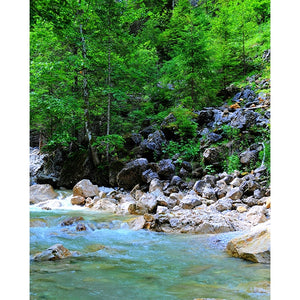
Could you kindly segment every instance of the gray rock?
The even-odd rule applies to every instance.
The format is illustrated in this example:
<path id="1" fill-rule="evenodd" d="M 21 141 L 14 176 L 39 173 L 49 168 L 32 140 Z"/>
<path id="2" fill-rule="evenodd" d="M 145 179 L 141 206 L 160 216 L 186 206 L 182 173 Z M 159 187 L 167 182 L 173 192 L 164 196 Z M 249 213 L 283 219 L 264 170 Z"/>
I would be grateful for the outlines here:
<path id="1" fill-rule="evenodd" d="M 249 165 L 251 163 L 256 163 L 258 156 L 258 151 L 256 150 L 247 150 L 243 152 L 242 152 L 239 157 L 240 157 L 240 162 L 245 165 Z"/>
<path id="2" fill-rule="evenodd" d="M 202 193 L 202 197 L 210 200 L 217 200 L 217 197 L 214 189 L 211 187 L 206 186 L 203 191 Z"/>
<path id="3" fill-rule="evenodd" d="M 33 204 L 44 201 L 54 199 L 58 197 L 58 193 L 56 193 L 51 185 L 47 184 L 38 184 L 30 186 L 30 204 Z"/>
<path id="4" fill-rule="evenodd" d="M 230 183 L 233 187 L 238 187 L 242 184 L 243 180 L 240 178 L 237 177 L 233 179 Z"/>
<path id="5" fill-rule="evenodd" d="M 80 216 L 73 216 L 75 217 L 70 217 L 64 220 L 61 224 L 61 226 L 67 226 L 72 225 L 72 224 L 77 222 L 80 221 L 84 220 L 84 218 Z"/>
<path id="6" fill-rule="evenodd" d="M 141 152 L 143 156 L 145 156 L 149 158 L 153 158 L 153 156 L 159 156 L 162 154 L 161 149 L 162 149 L 162 145 L 166 140 L 164 133 L 160 130 L 158 130 L 153 133 L 149 134 L 148 138 L 147 139 L 142 141 L 140 145 Z"/>
<path id="7" fill-rule="evenodd" d="M 158 205 L 157 207 L 156 214 L 166 214 L 170 211 L 169 210 L 168 208 L 164 206 L 160 206 Z"/>
<path id="8" fill-rule="evenodd" d="M 232 205 L 233 203 L 232 199 L 228 198 L 223 198 L 221 199 L 220 199 L 214 204 L 217 211 L 218 210 L 220 212 L 227 210 L 228 210 L 232 209 Z"/>
<path id="9" fill-rule="evenodd" d="M 255 190 L 260 188 L 260 185 L 254 180 L 250 179 L 248 180 L 244 180 L 242 184 L 240 186 L 241 192 L 242 190 L 245 195 L 251 195 Z"/>
<path id="10" fill-rule="evenodd" d="M 175 172 L 175 165 L 173 164 L 171 159 L 164 159 L 160 161 L 159 160 L 158 166 L 158 170 L 157 172 L 160 178 L 163 179 L 171 179 L 173 176 Z"/>
<path id="11" fill-rule="evenodd" d="M 212 132 L 211 132 L 207 135 L 206 140 L 210 143 L 214 143 L 222 139 L 222 135 L 217 134 Z"/>
<path id="12" fill-rule="evenodd" d="M 159 175 L 157 173 L 150 169 L 148 169 L 142 173 L 142 178 L 145 182 L 150 183 L 152 179 L 159 178 Z"/>
<path id="13" fill-rule="evenodd" d="M 140 197 L 139 201 L 136 202 L 136 211 L 140 213 L 141 214 L 148 213 L 154 213 L 157 205 L 157 200 L 155 196 L 153 194 L 145 193 L 144 195 Z"/>
<path id="14" fill-rule="evenodd" d="M 250 127 L 255 124 L 258 114 L 254 112 L 251 110 L 244 110 L 240 109 L 235 112 L 233 117 L 230 123 L 230 126 L 241 129 L 245 129 Z"/>
<path id="15" fill-rule="evenodd" d="M 188 171 L 188 172 L 192 172 L 192 166 L 190 162 L 184 161 L 183 161 L 181 165 L 181 167 Z"/>
<path id="16" fill-rule="evenodd" d="M 172 208 L 178 204 L 179 204 L 180 201 L 174 197 L 169 197 L 162 195 L 157 197 L 157 203 L 158 205 L 170 208 Z"/>
<path id="17" fill-rule="evenodd" d="M 246 204 L 250 207 L 251 207 L 258 204 L 258 199 L 257 199 L 253 197 L 249 197 L 242 199 L 242 202 Z"/>
<path id="18" fill-rule="evenodd" d="M 46 250 L 33 256 L 33 260 L 38 261 L 51 261 L 63 259 L 67 257 L 72 256 L 72 253 L 66 248 L 61 244 L 56 244 L 50 247 Z"/>
<path id="19" fill-rule="evenodd" d="M 215 165 L 219 164 L 220 155 L 220 151 L 217 148 L 213 147 L 211 148 L 207 148 L 203 153 L 204 164 L 207 165 Z"/>
<path id="20" fill-rule="evenodd" d="M 267 170 L 266 166 L 262 165 L 264 166 L 261 166 L 258 168 L 254 170 L 254 173 L 255 177 L 259 177 L 263 175 L 266 175 L 267 171 Z"/>
<path id="21" fill-rule="evenodd" d="M 185 168 L 181 168 L 179 172 L 179 176 L 182 178 L 186 178 L 189 174 L 189 173 Z"/>
<path id="22" fill-rule="evenodd" d="M 74 205 L 81 205 L 81 206 L 85 205 L 86 201 L 84 197 L 80 196 L 73 196 L 71 199 L 71 204 Z"/>
<path id="23" fill-rule="evenodd" d="M 97 185 L 93 185 L 91 181 L 87 179 L 84 179 L 80 181 L 73 187 L 73 196 L 79 196 L 84 197 L 84 198 L 97 196 L 99 193 L 98 187 Z"/>
<path id="24" fill-rule="evenodd" d="M 180 222 L 181 221 L 177 218 L 171 218 L 169 221 L 171 227 L 174 227 L 172 228 L 179 226 Z"/>
<path id="25" fill-rule="evenodd" d="M 180 204 L 183 209 L 191 209 L 197 206 L 202 204 L 202 200 L 199 196 L 195 195 L 185 195 L 181 201 L 180 199 Z"/>
<path id="26" fill-rule="evenodd" d="M 257 199 L 262 199 L 260 198 L 264 197 L 264 192 L 260 189 L 256 189 L 253 193 L 253 197 Z"/>
<path id="27" fill-rule="evenodd" d="M 144 218 L 144 216 L 141 216 L 136 218 L 132 221 L 128 222 L 128 224 L 130 228 L 130 229 L 135 230 L 135 231 L 140 230 L 144 228 L 146 222 Z"/>
<path id="28" fill-rule="evenodd" d="M 247 221 L 251 223 L 254 226 L 260 223 L 267 221 L 266 215 L 267 211 L 266 207 L 262 206 L 256 206 L 258 205 L 251 207 L 247 213 L 246 212 L 246 217 Z"/>
<path id="29" fill-rule="evenodd" d="M 182 182 L 182 180 L 179 176 L 175 175 L 176 176 L 173 176 L 170 182 L 170 185 L 180 186 L 180 185 Z"/>
<path id="30" fill-rule="evenodd" d="M 204 109 L 198 112 L 194 112 L 198 115 L 197 118 L 197 123 L 201 126 L 205 124 L 207 124 L 213 121 L 214 119 L 214 109 L 212 108 L 204 108 Z"/>
<path id="31" fill-rule="evenodd" d="M 226 187 L 222 188 L 215 188 L 215 192 L 218 199 L 220 199 L 226 196 L 228 189 L 229 188 Z"/>
<path id="32" fill-rule="evenodd" d="M 233 199 L 231 200 L 236 200 L 241 198 L 243 194 L 243 193 L 240 189 L 239 187 L 235 187 L 237 188 L 233 188 L 228 191 L 226 197 Z"/>
<path id="33" fill-rule="evenodd" d="M 142 174 L 148 167 L 148 160 L 145 158 L 141 158 L 132 161 L 126 164 L 124 168 L 118 173 L 117 178 L 117 182 L 119 187 L 122 187 L 129 190 L 133 188 L 137 183 L 141 184 L 143 183 Z"/>
<path id="34" fill-rule="evenodd" d="M 196 182 L 193 187 L 193 191 L 195 191 L 198 195 L 202 195 L 203 191 L 206 186 L 211 186 L 207 184 L 208 183 L 203 180 L 199 180 L 197 181 Z"/>
<path id="35" fill-rule="evenodd" d="M 251 261 L 257 263 L 265 263 L 270 264 L 270 222 L 265 222 L 265 223 L 258 225 L 250 230 L 247 234 L 241 236 L 233 239 L 228 243 L 226 249 L 229 255 Z"/>
<path id="36" fill-rule="evenodd" d="M 163 183 L 157 178 L 155 178 L 151 180 L 149 187 L 149 193 L 153 193 L 154 191 L 158 191 L 162 193 L 163 191 Z"/>

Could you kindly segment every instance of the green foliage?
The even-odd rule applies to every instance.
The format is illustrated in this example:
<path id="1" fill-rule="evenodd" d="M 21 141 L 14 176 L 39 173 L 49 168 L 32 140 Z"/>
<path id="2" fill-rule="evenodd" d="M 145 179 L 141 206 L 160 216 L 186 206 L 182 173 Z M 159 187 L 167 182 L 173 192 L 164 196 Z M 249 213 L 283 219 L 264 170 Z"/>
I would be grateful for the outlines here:
<path id="1" fill-rule="evenodd" d="M 228 156 L 227 160 L 224 165 L 224 167 L 225 171 L 229 174 L 233 173 L 235 170 L 239 170 L 241 169 L 241 165 L 239 157 L 237 154 L 233 154 L 229 156 Z"/>
<path id="2" fill-rule="evenodd" d="M 51 138 L 48 142 L 44 147 L 45 150 L 53 150 L 60 147 L 66 147 L 68 146 L 70 142 L 75 140 L 75 138 L 71 136 L 68 132 L 64 131 L 60 132 L 57 132 L 53 134 Z"/>
<path id="3" fill-rule="evenodd" d="M 213 83 L 212 77 L 214 66 L 209 56 L 210 52 L 207 43 L 208 43 L 206 33 L 208 21 L 201 7 L 192 7 L 189 0 L 179 0 L 173 11 L 168 28 L 161 34 L 160 39 L 162 45 L 168 49 L 170 59 L 166 60 L 162 69 L 162 75 L 161 79 L 163 86 L 172 84 L 173 96 L 176 104 L 181 103 L 190 108 L 200 108 L 207 100 L 211 96 L 215 96 L 216 81 Z"/>
<path id="4" fill-rule="evenodd" d="M 178 106 L 171 110 L 177 121 L 170 123 L 170 126 L 174 126 L 176 129 L 176 133 L 181 137 L 194 138 L 197 134 L 197 123 L 192 119 L 196 115 L 189 110 L 181 106 Z"/>
<path id="5" fill-rule="evenodd" d="M 235 140 L 239 138 L 240 130 L 240 129 L 232 127 L 233 126 L 227 125 L 223 125 L 222 128 L 223 132 L 225 133 L 228 138 L 229 139 L 233 139 Z"/>
<path id="6" fill-rule="evenodd" d="M 112 135 L 100 136 L 102 137 L 97 137 L 95 142 L 93 143 L 93 147 L 96 147 L 100 154 L 105 155 L 108 147 L 108 151 L 110 156 L 117 156 L 118 151 L 119 151 L 124 147 L 125 141 L 123 137 L 119 135 L 115 134 L 110 134 Z"/>
<path id="7" fill-rule="evenodd" d="M 162 152 L 167 156 L 165 157 L 171 157 L 175 155 L 175 154 L 179 154 L 179 156 L 178 160 L 181 161 L 185 160 L 192 161 L 198 158 L 199 153 L 200 149 L 200 142 L 196 142 L 192 140 L 188 142 L 181 141 L 183 142 L 181 142 L 169 141 L 168 143 L 164 144 L 162 148 Z"/>
<path id="8" fill-rule="evenodd" d="M 204 166 L 204 168 L 208 174 L 212 174 L 216 173 L 216 171 L 213 165 L 208 165 Z"/>
<path id="9" fill-rule="evenodd" d="M 90 129 L 91 140 L 95 140 L 99 153 L 104 154 L 108 143 L 110 155 L 115 155 L 122 147 L 120 136 L 131 131 L 138 132 L 147 118 L 153 126 L 159 127 L 162 121 L 171 112 L 177 120 L 170 126 L 175 127 L 179 142 L 166 145 L 165 153 L 181 153 L 181 157 L 194 159 L 198 154 L 198 143 L 193 141 L 197 133 L 197 124 L 194 120 L 193 110 L 200 109 L 206 105 L 212 106 L 217 104 L 216 94 L 220 89 L 249 75 L 258 71 L 268 79 L 270 75 L 270 63 L 262 60 L 262 52 L 270 48 L 270 0 L 206 0 L 195 6 L 191 5 L 189 0 L 168 1 L 149 0 L 105 1 L 46 0 L 35 0 L 30 2 L 30 127 L 43 133 L 50 148 L 65 146 L 74 141 L 84 145 L 88 135 L 85 129 L 86 123 Z M 263 142 L 270 138 L 265 131 L 254 128 L 249 136 L 241 136 L 239 130 L 226 125 L 222 129 L 226 136 L 223 142 L 240 139 L 240 148 L 244 148 L 251 142 Z M 109 122 L 108 99 L 111 99 L 110 116 L 110 135 L 105 138 Z M 234 148 L 229 154 L 233 154 L 238 149 Z"/>

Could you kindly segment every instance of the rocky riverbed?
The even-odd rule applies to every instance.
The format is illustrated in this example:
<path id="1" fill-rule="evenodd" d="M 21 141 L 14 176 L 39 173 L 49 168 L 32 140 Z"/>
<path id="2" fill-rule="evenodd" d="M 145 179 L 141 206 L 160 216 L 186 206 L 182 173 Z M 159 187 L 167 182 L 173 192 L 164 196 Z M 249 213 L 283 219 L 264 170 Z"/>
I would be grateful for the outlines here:
<path id="1" fill-rule="evenodd" d="M 128 223 L 131 229 L 136 230 L 144 229 L 152 231 L 171 233 L 186 233 L 209 234 L 237 231 L 247 232 L 259 224 L 261 230 L 266 230 L 261 223 L 265 223 L 269 231 L 270 209 L 271 203 L 269 191 L 260 194 L 259 185 L 260 169 L 251 174 L 243 175 L 238 172 L 230 175 L 223 173 L 216 176 L 207 175 L 194 183 L 192 189 L 181 191 L 169 182 L 154 178 L 150 181 L 148 191 L 142 190 L 138 184 L 129 192 L 119 189 L 110 189 L 106 192 L 102 191 L 88 179 L 83 179 L 73 187 L 73 194 L 70 200 L 71 204 L 75 206 L 85 207 L 90 210 L 97 211 L 103 211 L 120 215 L 132 215 L 132 219 Z M 31 185 L 30 203 L 47 211 L 60 205 L 57 201 L 57 194 L 49 184 Z M 238 252 L 234 243 L 227 249 L 229 254 L 259 262 L 269 263 L 270 239 L 263 236 L 263 241 L 255 243 L 260 247 L 252 247 L 252 253 Z M 261 241 L 261 235 L 257 234 L 253 239 Z M 255 259 L 261 255 L 266 259 Z M 79 226 L 81 231 L 87 229 Z"/>

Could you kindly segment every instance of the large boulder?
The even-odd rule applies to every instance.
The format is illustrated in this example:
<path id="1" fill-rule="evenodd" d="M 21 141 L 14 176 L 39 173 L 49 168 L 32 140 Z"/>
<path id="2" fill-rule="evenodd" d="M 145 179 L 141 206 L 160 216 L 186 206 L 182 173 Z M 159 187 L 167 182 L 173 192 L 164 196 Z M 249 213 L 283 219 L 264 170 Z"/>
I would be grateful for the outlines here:
<path id="1" fill-rule="evenodd" d="M 250 110 L 243 110 L 241 109 L 235 112 L 230 124 L 231 127 L 233 127 L 241 129 L 245 129 L 250 127 L 256 123 L 256 119 L 258 115 L 258 114 Z"/>
<path id="2" fill-rule="evenodd" d="M 205 188 L 211 188 L 211 184 L 208 183 L 204 180 L 200 180 L 196 181 L 193 187 L 193 191 L 197 193 L 198 195 L 202 196 L 203 192 L 204 192 Z"/>
<path id="3" fill-rule="evenodd" d="M 117 180 L 118 186 L 124 188 L 128 190 L 132 189 L 136 184 L 143 184 L 143 180 L 142 176 L 143 172 L 147 170 L 148 168 L 148 160 L 145 158 L 141 158 L 128 162 L 123 169 L 119 172 L 117 176 Z"/>
<path id="4" fill-rule="evenodd" d="M 176 118 L 173 113 L 170 113 L 163 121 L 161 124 L 161 129 L 163 132 L 167 140 L 174 139 L 176 139 L 176 134 L 175 134 L 177 127 L 175 124 L 176 120 Z"/>
<path id="5" fill-rule="evenodd" d="M 157 206 L 157 199 L 153 194 L 149 193 L 146 193 L 142 195 L 136 203 L 136 213 L 139 214 L 150 213 L 154 213 Z"/>
<path id="6" fill-rule="evenodd" d="M 249 150 L 249 149 L 243 152 L 239 155 L 240 161 L 243 165 L 249 165 L 251 163 L 255 164 L 257 160 L 258 156 L 258 151 L 256 150 Z"/>
<path id="7" fill-rule="evenodd" d="M 98 187 L 97 185 L 93 185 L 90 180 L 86 179 L 84 179 L 80 181 L 73 187 L 73 196 L 79 196 L 84 197 L 84 198 L 97 196 L 99 193 Z"/>
<path id="8" fill-rule="evenodd" d="M 144 218 L 144 216 L 142 216 L 135 218 L 135 219 L 128 222 L 128 224 L 130 228 L 130 229 L 135 230 L 135 231 L 140 230 L 144 228 L 146 222 Z"/>
<path id="9" fill-rule="evenodd" d="M 166 140 L 164 133 L 160 130 L 158 130 L 153 133 L 149 134 L 148 138 L 142 141 L 140 145 L 141 154 L 149 159 L 152 159 L 161 155 L 162 153 L 162 145 Z"/>
<path id="10" fill-rule="evenodd" d="M 204 164 L 207 165 L 217 165 L 219 164 L 220 156 L 220 150 L 214 147 L 210 148 L 207 148 L 203 153 Z"/>
<path id="11" fill-rule="evenodd" d="M 197 114 L 197 122 L 199 126 L 201 126 L 209 123 L 213 121 L 214 119 L 214 109 L 212 108 L 204 108 L 204 109 L 198 112 L 194 112 Z"/>
<path id="12" fill-rule="evenodd" d="M 175 165 L 173 164 L 171 159 L 164 159 L 160 161 L 159 160 L 158 166 L 158 170 L 157 172 L 160 178 L 163 179 L 171 179 L 175 173 Z"/>
<path id="13" fill-rule="evenodd" d="M 228 254 L 234 257 L 238 257 L 247 260 L 258 263 L 270 263 L 270 221 L 263 223 L 258 225 L 253 228 L 246 234 L 236 238 L 232 239 L 227 245 L 226 249 Z"/>
<path id="14" fill-rule="evenodd" d="M 39 202 L 40 202 L 58 198 L 58 193 L 55 192 L 53 188 L 50 184 L 38 184 L 30 186 L 30 204 L 35 204 Z"/>

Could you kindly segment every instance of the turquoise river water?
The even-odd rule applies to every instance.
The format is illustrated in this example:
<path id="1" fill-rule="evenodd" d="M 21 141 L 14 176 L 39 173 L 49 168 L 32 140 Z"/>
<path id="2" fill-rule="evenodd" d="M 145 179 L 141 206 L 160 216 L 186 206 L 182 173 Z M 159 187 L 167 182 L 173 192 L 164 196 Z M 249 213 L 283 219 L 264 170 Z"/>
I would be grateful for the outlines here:
<path id="1" fill-rule="evenodd" d="M 30 206 L 30 250 L 32 255 L 47 249 L 58 242 L 71 251 L 78 251 L 78 255 L 58 261 L 35 262 L 31 259 L 30 266 L 30 299 L 53 299 L 57 300 L 96 299 L 112 300 L 117 299 L 154 299 L 183 299 L 192 300 L 196 298 L 216 298 L 232 300 L 239 299 L 270 299 L 270 266 L 248 262 L 240 259 L 229 257 L 223 249 L 231 238 L 241 233 L 229 233 L 213 235 L 169 234 L 153 232 L 142 230 L 136 231 L 130 230 L 126 222 L 131 216 L 118 216 L 97 211 L 91 211 L 87 209 L 77 209 L 69 205 L 69 197 L 61 196 L 61 203 L 66 203 L 58 208 L 50 210 L 43 210 L 35 206 Z M 76 224 L 68 226 L 61 226 L 62 221 L 71 216 L 81 216 L 85 219 L 79 222 L 85 224 L 87 231 L 76 231 Z"/>

